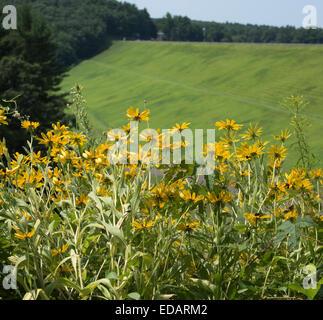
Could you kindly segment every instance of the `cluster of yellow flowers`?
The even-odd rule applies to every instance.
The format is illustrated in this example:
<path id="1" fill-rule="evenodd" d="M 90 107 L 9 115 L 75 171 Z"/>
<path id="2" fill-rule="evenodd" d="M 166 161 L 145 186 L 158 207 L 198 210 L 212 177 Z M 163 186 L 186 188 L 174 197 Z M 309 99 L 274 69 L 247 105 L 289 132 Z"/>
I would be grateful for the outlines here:
<path id="1" fill-rule="evenodd" d="M 61 289 L 66 298 L 77 297 L 88 298 L 92 287 L 111 298 L 127 298 L 128 293 L 120 295 L 124 288 L 132 290 L 138 274 L 143 275 L 142 286 L 147 289 L 154 279 L 168 279 L 172 284 L 183 283 L 193 291 L 197 280 L 215 282 L 220 273 L 225 281 L 222 290 L 231 287 L 242 291 L 239 275 L 243 267 L 250 274 L 259 269 L 252 282 L 260 280 L 260 292 L 268 279 L 276 285 L 278 277 L 284 276 L 284 266 L 273 266 L 271 275 L 264 261 L 272 254 L 290 259 L 289 265 L 296 270 L 295 260 L 303 256 L 312 259 L 307 253 L 312 251 L 316 254 L 319 243 L 317 228 L 323 222 L 321 193 L 323 182 L 323 170 L 298 167 L 286 170 L 287 154 L 287 142 L 292 133 L 285 129 L 272 137 L 272 143 L 264 139 L 262 126 L 250 124 L 245 127 L 233 120 L 217 121 L 207 144 L 189 140 L 192 133 L 190 122 L 177 122 L 170 130 L 152 129 L 149 124 L 150 111 L 131 107 L 127 111 L 123 128 L 106 132 L 104 141 L 96 142 L 94 138 L 58 122 L 42 133 L 40 123 L 27 120 L 21 121 L 21 128 L 31 137 L 25 152 L 10 154 L 5 140 L 0 141 L 0 203 L 1 227 L 12 246 L 10 261 L 18 261 L 22 277 L 41 277 L 25 292 L 38 292 L 36 288 L 51 287 L 51 282 L 59 283 L 59 290 L 50 291 L 61 298 Z M 186 156 L 193 149 L 207 161 L 212 156 L 211 171 L 199 171 L 206 164 L 199 160 L 187 162 Z M 9 113 L 0 109 L 0 125 L 8 125 L 10 121 Z M 103 280 L 102 284 L 116 285 L 114 297 L 109 290 L 97 285 Z M 288 252 L 291 247 L 303 249 L 299 254 L 289 257 Z M 103 279 L 103 273 L 117 276 L 120 280 Z M 117 161 L 122 153 L 127 161 Z M 172 132 L 173 138 L 169 138 L 165 132 Z M 172 161 L 164 161 L 165 153 Z M 137 146 L 134 152 L 134 139 Z M 290 234 L 295 229 L 296 235 Z"/>
<path id="2" fill-rule="evenodd" d="M 214 171 L 218 178 L 217 188 L 205 191 L 201 188 L 192 187 L 191 181 L 193 172 L 189 173 L 188 167 L 180 165 L 165 166 L 161 165 L 156 166 L 160 172 L 170 172 L 172 176 L 167 182 L 163 179 L 158 183 L 140 186 L 144 195 L 141 207 L 146 216 L 133 222 L 134 229 L 148 229 L 154 226 L 156 218 L 149 215 L 154 210 L 161 214 L 175 206 L 181 206 L 185 212 L 194 211 L 197 206 L 204 205 L 220 206 L 224 213 L 229 212 L 233 201 L 244 210 L 248 210 L 244 201 L 247 196 L 242 186 L 247 186 L 251 190 L 250 180 L 257 174 L 254 161 L 265 161 L 265 154 L 269 155 L 265 168 L 267 177 L 265 195 L 261 207 L 270 201 L 274 204 L 263 214 L 256 213 L 258 208 L 254 208 L 254 212 L 245 213 L 246 221 L 252 224 L 269 219 L 280 213 L 284 219 L 292 219 L 303 213 L 297 211 L 295 205 L 292 210 L 287 210 L 291 202 L 300 198 L 307 204 L 307 212 L 320 219 L 317 209 L 321 207 L 320 187 L 323 183 L 323 169 L 316 169 L 308 172 L 303 168 L 294 168 L 288 173 L 284 173 L 281 168 L 287 156 L 284 143 L 291 135 L 287 130 L 274 138 L 282 144 L 272 145 L 266 150 L 267 142 L 261 141 L 262 128 L 257 125 L 251 126 L 242 134 L 237 133 L 244 127 L 233 120 L 215 122 L 219 131 L 225 132 L 220 141 L 211 145 L 204 145 L 204 150 L 212 150 L 217 162 Z M 48 200 L 57 203 L 65 199 L 73 199 L 76 206 L 85 206 L 90 199 L 85 188 L 75 189 L 75 185 L 81 186 L 83 182 L 90 181 L 96 185 L 97 196 L 106 197 L 111 196 L 111 180 L 105 169 L 111 166 L 107 153 L 111 145 L 108 141 L 100 145 L 87 147 L 87 138 L 82 132 L 76 133 L 58 122 L 52 125 L 52 129 L 45 133 L 36 134 L 39 122 L 23 121 L 20 126 L 30 132 L 40 146 L 45 146 L 47 152 L 39 151 L 24 155 L 19 153 L 14 154 L 6 168 L 0 170 L 0 187 L 10 185 L 21 190 L 26 190 L 31 187 L 38 189 L 49 183 L 52 187 Z M 139 159 L 138 164 L 116 165 L 124 168 L 125 178 L 131 180 L 148 167 Z M 132 107 L 126 113 L 129 120 L 141 122 L 149 120 L 150 110 L 141 111 Z M 187 217 L 187 221 L 180 226 L 180 230 L 194 230 L 200 226 L 200 221 Z M 25 239 L 33 236 L 33 231 L 25 232 L 16 229 L 16 238 Z M 181 132 L 189 127 L 190 123 L 186 122 L 181 124 L 177 123 L 171 130 Z M 4 110 L 0 110 L 0 124 L 8 125 Z M 4 140 L 0 145 L 0 157 L 8 152 Z M 67 247 L 53 251 L 53 255 L 64 253 Z M 130 122 L 122 128 L 130 135 Z M 185 140 L 179 146 L 173 145 L 172 150 L 185 147 Z M 146 134 L 145 141 L 150 142 L 154 137 Z M 157 138 L 160 142 L 162 138 L 161 130 L 156 130 L 160 134 Z M 130 158 L 131 153 L 127 152 Z"/>

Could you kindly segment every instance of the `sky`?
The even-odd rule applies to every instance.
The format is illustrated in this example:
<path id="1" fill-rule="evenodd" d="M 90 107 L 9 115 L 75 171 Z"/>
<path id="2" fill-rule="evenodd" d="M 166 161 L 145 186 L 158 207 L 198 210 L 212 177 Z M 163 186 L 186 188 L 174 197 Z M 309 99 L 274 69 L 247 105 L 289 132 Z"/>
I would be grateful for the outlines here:
<path id="1" fill-rule="evenodd" d="M 316 7 L 317 15 L 317 27 L 323 27 L 323 0 L 127 0 L 125 1 L 135 4 L 141 9 L 146 8 L 153 18 L 162 18 L 168 11 L 173 15 L 178 15 L 187 16 L 194 20 L 212 21 L 221 22 L 231 22 L 272 25 L 273 26 L 284 26 L 289 25 L 298 27 L 302 26 L 304 17 L 306 16 L 303 12 L 303 8 L 307 5 L 312 5 Z"/>

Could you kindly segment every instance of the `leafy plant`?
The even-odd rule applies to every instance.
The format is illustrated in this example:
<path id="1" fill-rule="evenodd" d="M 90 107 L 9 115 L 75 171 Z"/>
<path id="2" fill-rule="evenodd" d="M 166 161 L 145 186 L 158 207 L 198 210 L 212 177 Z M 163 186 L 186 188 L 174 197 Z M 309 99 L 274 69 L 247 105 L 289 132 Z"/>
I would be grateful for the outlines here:
<path id="1" fill-rule="evenodd" d="M 285 172 L 283 168 L 287 156 L 284 144 L 289 135 L 284 133 L 276 138 L 280 142 L 268 147 L 261 139 L 262 129 L 252 124 L 244 133 L 240 133 L 243 126 L 232 120 L 220 121 L 214 125 L 223 133 L 220 140 L 211 145 L 216 162 L 210 176 L 198 176 L 199 163 L 154 164 L 148 154 L 143 152 L 145 145 L 139 148 L 138 164 L 112 163 L 110 150 L 114 156 L 120 156 L 114 149 L 121 138 L 113 143 L 86 136 L 83 132 L 73 131 L 60 123 L 52 124 L 52 129 L 46 132 L 38 132 L 38 123 L 22 119 L 21 126 L 30 136 L 25 152 L 10 155 L 4 141 L 0 143 L 0 251 L 1 263 L 15 267 L 17 271 L 17 290 L 2 293 L 4 299 L 15 297 L 28 300 L 42 299 L 51 300 L 105 299 L 109 300 L 172 299 L 320 299 L 320 287 L 315 292 L 302 289 L 301 269 L 312 263 L 321 273 L 322 239 L 321 188 L 323 181 L 323 170 L 298 167 Z M 79 128 L 91 135 L 91 129 L 87 119 L 80 85 L 73 91 Z M 148 123 L 150 111 L 128 108 L 127 115 L 129 120 L 141 122 L 141 127 Z M 7 125 L 11 113 L 4 109 L 0 113 L 0 125 Z M 123 127 L 128 142 L 133 137 L 128 123 Z M 142 141 L 148 144 L 155 136 L 147 134 Z M 174 126 L 172 130 L 183 130 L 189 123 Z M 44 151 L 35 152 L 37 144 L 44 146 Z M 183 136 L 178 148 L 184 148 L 185 142 Z M 173 141 L 171 151 L 172 156 L 177 145 Z M 157 142 L 163 141 L 163 135 L 158 133 Z M 134 155 L 127 152 L 127 158 Z"/>

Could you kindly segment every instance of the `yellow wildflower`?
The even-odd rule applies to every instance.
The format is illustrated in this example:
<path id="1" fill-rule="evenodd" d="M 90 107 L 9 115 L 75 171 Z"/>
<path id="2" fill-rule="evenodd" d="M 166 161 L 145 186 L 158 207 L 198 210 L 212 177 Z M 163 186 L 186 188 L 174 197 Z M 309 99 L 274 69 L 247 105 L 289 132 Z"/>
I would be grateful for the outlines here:
<path id="1" fill-rule="evenodd" d="M 291 133 L 286 129 L 285 133 L 282 129 L 281 132 L 282 133 L 278 136 L 273 136 L 275 140 L 281 141 L 283 144 L 291 135 Z"/>
<path id="2" fill-rule="evenodd" d="M 179 230 L 187 232 L 196 231 L 199 226 L 200 226 L 201 222 L 199 221 L 193 221 L 195 222 L 184 223 L 180 223 L 177 228 Z"/>
<path id="3" fill-rule="evenodd" d="M 235 120 L 231 120 L 227 119 L 226 121 L 219 121 L 215 123 L 215 127 L 216 125 L 218 128 L 218 130 L 238 131 L 243 125 L 240 125 L 235 122 Z"/>
<path id="4" fill-rule="evenodd" d="M 290 219 L 296 219 L 298 217 L 297 210 L 295 206 L 294 205 L 292 210 L 285 210 L 284 218 L 285 220 Z"/>
<path id="5" fill-rule="evenodd" d="M 212 203 L 227 203 L 233 200 L 233 196 L 231 193 L 224 190 L 222 190 L 219 195 L 218 197 L 215 193 L 216 192 L 208 192 L 207 199 Z"/>
<path id="6" fill-rule="evenodd" d="M 1 156 L 7 152 L 8 150 L 6 147 L 5 141 L 2 141 L 0 144 L 0 156 Z"/>
<path id="7" fill-rule="evenodd" d="M 39 123 L 38 122 L 24 121 L 21 123 L 21 127 L 28 130 L 35 130 L 39 125 Z"/>
<path id="8" fill-rule="evenodd" d="M 7 118 L 7 117 L 3 115 L 5 111 L 6 110 L 0 110 L 0 124 L 8 125 L 8 122 L 4 120 L 8 119 Z"/>
<path id="9" fill-rule="evenodd" d="M 259 221 L 270 218 L 272 216 L 268 214 L 269 215 L 264 215 L 262 216 L 259 214 L 245 213 L 244 216 L 248 219 L 249 223 L 253 225 L 259 220 Z"/>
<path id="10" fill-rule="evenodd" d="M 323 171 L 320 167 L 319 169 L 314 169 L 309 172 L 310 175 L 312 179 L 318 179 L 323 177 Z"/>
<path id="11" fill-rule="evenodd" d="M 248 142 L 243 142 L 245 143 L 242 143 L 240 148 L 237 148 L 237 156 L 239 160 L 246 161 L 259 158 L 262 153 L 263 155 L 263 148 L 257 143 L 254 144 L 250 146 L 246 143 Z"/>
<path id="12" fill-rule="evenodd" d="M 70 135 L 69 139 L 72 146 L 82 146 L 85 144 L 83 143 L 88 141 L 85 135 L 84 135 L 82 131 L 81 133 L 75 134 L 74 133 Z"/>
<path id="13" fill-rule="evenodd" d="M 287 157 L 286 153 L 287 149 L 284 147 L 280 147 L 277 145 L 273 146 L 270 147 L 268 154 L 269 152 L 269 156 L 272 160 L 273 161 L 277 160 L 280 161 Z"/>
<path id="14" fill-rule="evenodd" d="M 89 200 L 89 197 L 83 194 L 79 194 L 81 195 L 77 198 L 76 199 L 76 205 L 84 204 L 86 205 Z"/>
<path id="15" fill-rule="evenodd" d="M 191 123 L 184 122 L 181 124 L 176 123 L 176 125 L 171 129 L 173 129 L 172 132 L 177 132 L 177 131 L 181 132 L 186 129 L 188 128 Z"/>
<path id="16" fill-rule="evenodd" d="M 53 249 L 55 250 L 52 250 L 52 255 L 53 257 L 59 254 L 60 253 L 64 253 L 68 248 L 69 247 L 68 244 L 65 244 L 61 247 L 63 248 L 59 248 L 58 250 Z"/>
<path id="17" fill-rule="evenodd" d="M 263 131 L 261 127 L 259 129 L 257 124 L 253 127 L 251 123 L 250 124 L 250 125 L 246 132 L 243 134 L 241 134 L 241 137 L 246 140 L 252 140 L 256 139 L 256 138 L 261 136 L 262 132 Z"/>
<path id="18" fill-rule="evenodd" d="M 180 197 L 185 200 L 192 201 L 195 203 L 196 203 L 204 199 L 204 196 L 202 195 L 198 196 L 197 197 L 195 192 L 191 193 L 190 190 L 185 190 L 182 192 L 180 192 Z"/>
<path id="19" fill-rule="evenodd" d="M 26 234 L 18 230 L 16 230 L 16 232 L 14 236 L 18 239 L 23 240 L 26 238 L 30 238 L 34 235 L 35 231 L 33 228 L 32 231 L 31 231 Z"/>
<path id="20" fill-rule="evenodd" d="M 140 221 L 135 221 L 131 224 L 135 227 L 131 230 L 135 230 L 148 229 L 154 226 L 155 222 L 156 221 L 153 221 L 147 222 L 147 218 L 145 218 Z"/>
<path id="21" fill-rule="evenodd" d="M 127 111 L 127 117 L 134 121 L 148 121 L 149 119 L 148 115 L 150 114 L 150 110 L 145 110 L 144 112 L 140 113 L 139 108 L 133 109 L 135 108 L 131 106 Z"/>

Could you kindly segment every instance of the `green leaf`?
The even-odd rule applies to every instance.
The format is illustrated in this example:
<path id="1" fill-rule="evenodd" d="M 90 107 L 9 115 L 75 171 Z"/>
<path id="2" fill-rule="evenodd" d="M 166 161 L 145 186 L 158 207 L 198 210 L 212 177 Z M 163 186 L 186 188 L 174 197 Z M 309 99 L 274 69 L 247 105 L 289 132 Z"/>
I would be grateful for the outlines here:
<path id="1" fill-rule="evenodd" d="M 81 290 L 80 295 L 82 297 L 86 297 L 92 293 L 101 283 L 101 281 L 96 281 L 94 282 L 93 282 L 88 285 L 83 289 Z"/>
<path id="2" fill-rule="evenodd" d="M 282 242 L 285 238 L 285 237 L 290 236 L 288 240 L 288 243 L 292 249 L 296 249 L 297 248 L 300 236 L 300 229 L 302 228 L 311 227 L 315 227 L 318 225 L 308 216 L 304 216 L 306 217 L 299 218 L 296 220 L 294 224 L 289 221 L 285 221 L 282 225 L 278 227 L 278 230 L 282 232 L 278 233 L 275 241 L 275 245 L 277 245 Z"/>
<path id="3" fill-rule="evenodd" d="M 192 281 L 199 286 L 210 291 L 212 294 L 216 290 L 216 286 L 210 282 L 211 281 L 206 280 L 191 278 L 190 280 Z"/>
<path id="4" fill-rule="evenodd" d="M 80 239 L 88 228 L 97 228 L 103 230 L 105 230 L 105 227 L 102 225 L 98 223 L 93 223 L 86 225 L 81 231 L 79 235 L 79 237 Z"/>
<path id="5" fill-rule="evenodd" d="M 306 217 L 299 218 L 295 221 L 295 225 L 296 224 L 298 228 L 313 227 L 319 226 L 310 218 L 312 217 L 308 216 L 304 216 Z"/>
<path id="6" fill-rule="evenodd" d="M 55 229 L 61 224 L 62 220 L 58 214 L 56 212 L 53 217 L 53 227 L 52 225 L 53 230 Z"/>
<path id="7" fill-rule="evenodd" d="M 305 289 L 298 284 L 292 284 L 288 286 L 290 289 L 299 293 L 301 293 L 306 296 L 309 300 L 313 300 L 317 293 L 319 289 Z"/>
<path id="8" fill-rule="evenodd" d="M 75 252 L 74 249 L 71 249 L 70 253 L 71 253 L 70 257 L 71 259 L 72 265 L 74 269 L 75 272 L 77 272 L 77 260 L 78 256 Z"/>
<path id="9" fill-rule="evenodd" d="M 85 281 L 86 281 L 87 277 L 87 271 L 85 268 L 82 272 L 82 280 Z"/>
<path id="10" fill-rule="evenodd" d="M 46 295 L 50 297 L 57 284 L 57 281 L 53 281 L 53 282 L 49 284 L 45 287 L 45 291 Z"/>
<path id="11" fill-rule="evenodd" d="M 152 265 L 153 261 L 153 257 L 152 256 L 148 254 L 144 254 L 143 257 L 143 265 L 147 268 L 148 268 Z"/>
<path id="12" fill-rule="evenodd" d="M 81 289 L 76 283 L 66 278 L 61 278 L 57 279 L 57 281 L 58 286 L 59 285 L 63 285 L 68 287 L 71 288 L 75 289 L 78 293 L 81 293 L 82 290 Z"/>
<path id="13" fill-rule="evenodd" d="M 103 285 L 99 285 L 98 288 L 104 296 L 106 299 L 111 300 L 112 300 L 112 298 L 111 294 L 108 289 L 104 286 Z"/>
<path id="14" fill-rule="evenodd" d="M 108 279 L 113 280 L 117 280 L 118 278 L 117 274 L 115 272 L 111 272 L 105 277 Z"/>
<path id="15" fill-rule="evenodd" d="M 278 246 L 287 236 L 291 236 L 290 237 L 288 240 L 288 244 L 292 247 L 290 248 L 296 249 L 298 244 L 300 234 L 296 227 L 297 226 L 289 221 L 285 221 L 282 225 L 278 227 L 278 231 L 279 229 L 281 232 L 277 234 L 276 240 L 275 241 L 275 245 Z"/>
<path id="16" fill-rule="evenodd" d="M 239 232 L 241 233 L 245 233 L 245 232 L 247 228 L 247 226 L 245 225 L 238 225 L 233 227 L 234 230 Z"/>
<path id="17" fill-rule="evenodd" d="M 92 191 L 93 192 L 90 192 L 88 196 L 93 200 L 94 200 L 95 203 L 97 208 L 98 208 L 101 213 L 102 213 L 103 209 L 101 201 L 99 199 L 96 194 Z"/>
<path id="18" fill-rule="evenodd" d="M 106 223 L 104 224 L 107 231 L 112 235 L 117 237 L 118 238 L 126 245 L 126 243 L 122 230 L 121 231 L 118 227 L 111 225 L 113 224 L 106 224 Z"/>
<path id="19" fill-rule="evenodd" d="M 15 268 L 19 269 L 18 268 L 18 266 L 27 259 L 26 255 L 23 255 L 25 256 L 20 256 L 22 257 L 18 258 L 15 264 Z"/>
<path id="20" fill-rule="evenodd" d="M 36 289 L 38 290 L 33 290 L 29 292 L 28 292 L 24 295 L 23 300 L 37 300 L 40 295 L 42 301 L 43 300 L 50 300 L 48 296 L 46 294 L 43 289 Z"/>
<path id="21" fill-rule="evenodd" d="M 128 294 L 128 297 L 133 300 L 140 300 L 140 294 L 136 292 L 131 292 L 133 293 Z"/>

